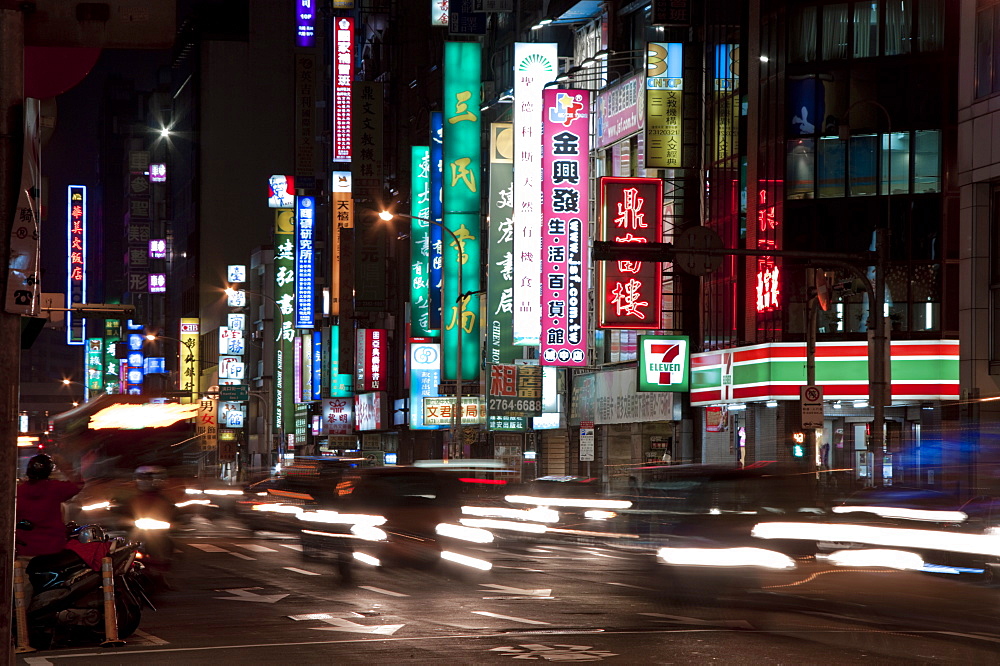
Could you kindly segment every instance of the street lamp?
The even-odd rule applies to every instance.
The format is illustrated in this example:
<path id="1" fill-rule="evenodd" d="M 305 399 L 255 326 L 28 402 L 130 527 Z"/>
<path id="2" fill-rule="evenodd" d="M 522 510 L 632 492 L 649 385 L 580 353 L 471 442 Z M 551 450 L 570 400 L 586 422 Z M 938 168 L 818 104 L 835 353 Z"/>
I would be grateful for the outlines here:
<path id="1" fill-rule="evenodd" d="M 869 389 L 870 401 L 873 407 L 872 442 L 873 456 L 871 475 L 871 485 L 882 485 L 883 463 L 885 452 L 885 408 L 886 398 L 891 404 L 891 381 L 889 364 L 891 356 L 885 321 L 885 292 L 889 226 L 892 222 L 891 215 L 892 177 L 891 161 L 892 119 L 885 106 L 873 99 L 862 99 L 851 104 L 843 114 L 844 119 L 848 118 L 851 111 L 860 104 L 871 104 L 882 112 L 886 119 L 888 156 L 886 160 L 886 224 L 875 229 L 875 273 L 870 301 L 874 316 L 870 313 L 869 319 L 874 319 L 874 330 L 869 342 L 869 374 L 870 382 Z M 849 137 L 849 125 L 841 123 L 838 128 L 839 139 L 846 141 Z"/>
<path id="2" fill-rule="evenodd" d="M 60 382 L 64 387 L 69 387 L 73 385 L 81 386 L 84 390 L 82 402 L 89 402 L 92 396 L 90 394 L 91 389 L 87 384 L 64 378 Z M 79 405 L 79 402 L 74 400 L 72 405 L 75 407 Z M 103 393 L 103 390 L 99 390 L 95 395 L 99 395 Z"/>
<path id="3" fill-rule="evenodd" d="M 462 359 L 462 315 L 465 303 L 469 296 L 462 293 L 463 279 L 463 267 L 465 260 L 465 253 L 462 243 L 453 231 L 440 222 L 426 218 L 400 213 L 394 213 L 384 210 L 378 213 L 379 218 L 388 222 L 398 217 L 425 222 L 438 227 L 448 233 L 454 241 L 458 255 L 458 295 L 456 300 L 458 312 L 456 319 L 457 327 L 457 346 L 456 357 L 457 377 L 455 397 L 452 416 L 453 421 L 452 430 L 452 443 L 456 442 L 462 443 L 463 426 L 462 421 L 463 374 Z M 441 300 L 443 308 L 446 301 L 445 294 L 445 283 L 442 278 L 441 289 Z M 445 462 L 450 458 L 447 446 L 442 451 Z M 445 319 L 442 312 L 442 334 L 445 324 Z"/>

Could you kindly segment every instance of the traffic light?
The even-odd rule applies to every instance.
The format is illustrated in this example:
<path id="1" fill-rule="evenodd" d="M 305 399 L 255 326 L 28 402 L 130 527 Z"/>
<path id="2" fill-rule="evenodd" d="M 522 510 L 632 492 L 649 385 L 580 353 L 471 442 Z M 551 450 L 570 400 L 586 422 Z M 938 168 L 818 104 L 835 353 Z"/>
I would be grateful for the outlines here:
<path id="1" fill-rule="evenodd" d="M 793 443 L 792 448 L 792 456 L 795 458 L 803 458 L 805 455 L 805 432 L 796 432 L 792 434 Z"/>

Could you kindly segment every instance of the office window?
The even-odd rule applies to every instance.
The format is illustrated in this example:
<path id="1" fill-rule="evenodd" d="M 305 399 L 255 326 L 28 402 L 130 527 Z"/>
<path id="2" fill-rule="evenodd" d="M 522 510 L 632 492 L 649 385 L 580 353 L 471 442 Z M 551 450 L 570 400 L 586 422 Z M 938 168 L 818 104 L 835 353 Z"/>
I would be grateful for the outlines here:
<path id="1" fill-rule="evenodd" d="M 814 179 L 815 165 L 815 139 L 795 139 L 788 142 L 786 185 L 786 199 L 795 199 L 813 198 L 815 185 Z"/>
<path id="2" fill-rule="evenodd" d="M 929 52 L 944 49 L 944 0 L 918 0 L 918 22 L 916 38 L 917 42 L 917 51 L 922 52 Z"/>
<path id="3" fill-rule="evenodd" d="M 886 7 L 886 22 L 885 55 L 903 55 L 911 52 L 912 34 L 912 21 L 913 15 L 912 0 L 888 0 Z"/>
<path id="4" fill-rule="evenodd" d="M 880 193 L 899 194 L 905 194 L 909 192 L 909 161 L 910 139 L 908 132 L 896 132 L 881 135 L 881 144 L 882 152 Z"/>
<path id="5" fill-rule="evenodd" d="M 940 130 L 924 130 L 914 132 L 913 162 L 914 164 L 913 193 L 932 193 L 941 191 L 940 160 Z"/>
<path id="6" fill-rule="evenodd" d="M 877 139 L 876 135 L 858 135 L 850 137 L 849 156 L 849 196 L 870 196 L 876 194 L 876 186 L 875 173 L 876 169 Z"/>
<path id="7" fill-rule="evenodd" d="M 790 38 L 788 47 L 790 62 L 797 63 L 812 62 L 816 60 L 817 20 L 817 8 L 813 6 L 795 8 L 790 20 L 789 31 Z"/>
<path id="8" fill-rule="evenodd" d="M 853 57 L 858 58 L 874 57 L 879 54 L 879 0 L 871 2 L 859 2 L 854 5 L 854 26 Z"/>
<path id="9" fill-rule="evenodd" d="M 819 139 L 818 150 L 818 198 L 845 197 L 846 157 L 845 142 L 836 137 L 823 137 Z"/>
<path id="10" fill-rule="evenodd" d="M 846 59 L 848 54 L 848 7 L 846 3 L 841 3 L 823 7 L 822 60 Z"/>

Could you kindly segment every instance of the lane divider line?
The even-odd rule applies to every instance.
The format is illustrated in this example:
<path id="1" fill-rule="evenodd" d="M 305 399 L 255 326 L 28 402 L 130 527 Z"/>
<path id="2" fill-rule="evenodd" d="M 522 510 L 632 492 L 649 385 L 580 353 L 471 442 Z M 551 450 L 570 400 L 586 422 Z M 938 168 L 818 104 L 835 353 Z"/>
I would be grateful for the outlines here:
<path id="1" fill-rule="evenodd" d="M 535 625 L 549 625 L 550 623 L 546 622 L 498 614 L 486 611 L 471 611 L 473 613 L 484 616 L 516 622 Z"/>

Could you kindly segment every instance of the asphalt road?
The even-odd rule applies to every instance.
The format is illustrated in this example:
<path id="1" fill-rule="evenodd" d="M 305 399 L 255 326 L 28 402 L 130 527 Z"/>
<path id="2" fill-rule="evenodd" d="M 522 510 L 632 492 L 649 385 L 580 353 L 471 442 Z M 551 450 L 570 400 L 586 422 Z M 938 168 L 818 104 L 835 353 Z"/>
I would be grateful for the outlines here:
<path id="1" fill-rule="evenodd" d="M 825 611 L 821 605 L 792 612 L 776 605 L 730 603 L 723 591 L 707 585 L 702 600 L 667 601 L 661 571 L 651 567 L 649 559 L 614 547 L 568 543 L 524 543 L 512 548 L 477 546 L 467 553 L 493 562 L 493 570 L 482 572 L 453 564 L 429 570 L 379 569 L 357 564 L 353 583 L 344 586 L 332 563 L 303 559 L 296 537 L 250 532 L 230 521 L 204 522 L 178 537 L 173 589 L 159 595 L 157 612 L 145 611 L 140 631 L 121 648 L 70 647 L 19 655 L 20 664 L 271 664 L 282 661 L 297 664 L 413 663 L 453 664 L 605 661 L 625 664 L 758 663 L 800 664 L 997 663 L 1000 658 L 1000 637 L 925 626 L 918 629 L 889 620 L 865 618 L 860 612 Z"/>

